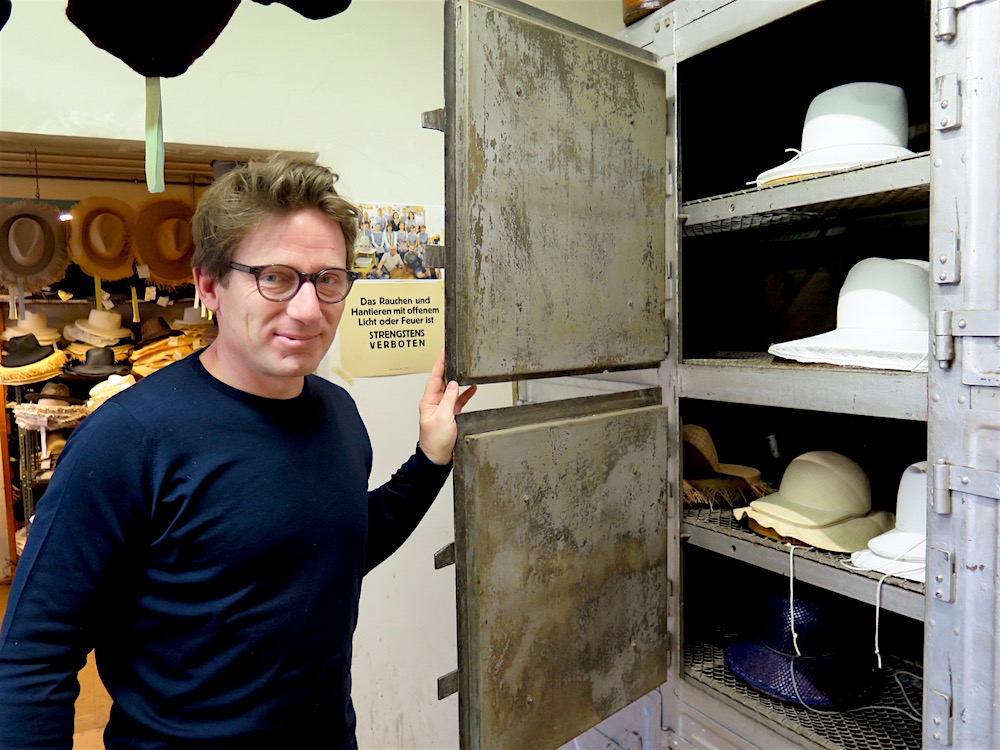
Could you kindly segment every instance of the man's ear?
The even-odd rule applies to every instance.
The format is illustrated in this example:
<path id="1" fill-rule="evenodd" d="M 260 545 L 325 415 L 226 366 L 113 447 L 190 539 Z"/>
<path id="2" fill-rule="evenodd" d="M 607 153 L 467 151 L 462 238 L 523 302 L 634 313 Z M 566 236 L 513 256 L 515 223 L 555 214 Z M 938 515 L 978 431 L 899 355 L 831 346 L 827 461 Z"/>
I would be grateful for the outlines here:
<path id="1" fill-rule="evenodd" d="M 209 274 L 201 267 L 195 267 L 193 271 L 194 283 L 199 296 L 207 309 L 217 314 L 219 311 L 219 304 L 218 287 L 222 285 L 215 277 Z"/>

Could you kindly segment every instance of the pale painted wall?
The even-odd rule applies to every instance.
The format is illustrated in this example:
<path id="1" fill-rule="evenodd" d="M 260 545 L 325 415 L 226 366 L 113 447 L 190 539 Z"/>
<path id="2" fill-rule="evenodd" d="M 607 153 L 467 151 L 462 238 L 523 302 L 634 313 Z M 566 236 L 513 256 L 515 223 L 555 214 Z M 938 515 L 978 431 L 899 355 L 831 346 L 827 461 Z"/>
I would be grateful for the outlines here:
<path id="1" fill-rule="evenodd" d="M 344 14 L 324 21 L 308 21 L 281 5 L 261 6 L 246 0 L 213 46 L 183 76 L 162 81 L 165 140 L 172 142 L 319 152 L 321 161 L 340 172 L 343 192 L 354 200 L 443 205 L 443 135 L 420 128 L 420 112 L 443 106 L 443 0 L 357 0 Z M 416 533 L 396 555 L 370 575 L 364 585 L 355 655 L 355 697 L 361 748 L 449 749 L 457 747 L 457 697 L 436 701 L 436 678 L 456 667 L 454 569 L 433 571 L 432 553 L 453 539 L 452 494 L 448 485 Z M 142 140 L 145 93 L 142 79 L 117 59 L 95 47 L 65 18 L 65 0 L 15 0 L 12 17 L 0 35 L 0 131 Z M 349 388 L 357 400 L 375 445 L 374 483 L 383 482 L 412 449 L 417 437 L 416 408 L 426 377 L 417 375 L 344 382 L 335 375 L 328 375 Z M 535 0 L 532 4 L 604 33 L 613 34 L 623 28 L 620 0 Z M 510 386 L 485 387 L 472 403 L 479 408 L 510 403 Z M 339 362 L 339 346 L 336 342 L 322 371 Z"/>

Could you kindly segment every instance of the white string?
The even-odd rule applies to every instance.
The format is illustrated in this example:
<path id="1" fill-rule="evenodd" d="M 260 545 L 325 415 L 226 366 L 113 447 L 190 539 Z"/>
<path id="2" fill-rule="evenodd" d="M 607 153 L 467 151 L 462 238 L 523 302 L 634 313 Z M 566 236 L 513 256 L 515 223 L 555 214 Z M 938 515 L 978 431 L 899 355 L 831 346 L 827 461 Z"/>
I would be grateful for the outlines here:
<path id="1" fill-rule="evenodd" d="M 877 658 L 877 665 L 880 670 L 883 668 L 879 645 L 880 610 L 881 588 L 884 582 L 892 574 L 886 573 L 879 580 L 876 586 L 875 601 L 875 654 Z"/>
<path id="2" fill-rule="evenodd" d="M 794 605 L 794 557 L 795 545 L 789 543 L 790 556 L 789 565 L 789 615 L 793 646 L 798 657 L 802 655 L 797 643 L 797 633 L 795 628 Z M 794 686 L 794 674 L 793 676 L 793 688 Z"/>

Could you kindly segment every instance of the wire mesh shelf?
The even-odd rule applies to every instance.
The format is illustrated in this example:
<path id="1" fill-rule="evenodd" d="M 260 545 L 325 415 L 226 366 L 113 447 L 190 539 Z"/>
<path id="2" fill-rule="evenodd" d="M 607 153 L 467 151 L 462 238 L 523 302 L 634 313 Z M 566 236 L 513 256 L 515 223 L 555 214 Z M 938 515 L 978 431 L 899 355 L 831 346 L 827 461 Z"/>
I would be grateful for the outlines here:
<path id="1" fill-rule="evenodd" d="M 784 729 L 829 750 L 905 750 L 921 747 L 921 723 L 917 719 L 922 703 L 921 666 L 899 659 L 883 656 L 884 673 L 879 694 L 870 701 L 870 705 L 848 711 L 819 710 L 779 700 L 759 691 L 736 678 L 724 663 L 724 645 L 732 637 L 720 629 L 704 642 L 687 642 L 684 647 L 684 674 L 725 701 L 760 715 Z"/>

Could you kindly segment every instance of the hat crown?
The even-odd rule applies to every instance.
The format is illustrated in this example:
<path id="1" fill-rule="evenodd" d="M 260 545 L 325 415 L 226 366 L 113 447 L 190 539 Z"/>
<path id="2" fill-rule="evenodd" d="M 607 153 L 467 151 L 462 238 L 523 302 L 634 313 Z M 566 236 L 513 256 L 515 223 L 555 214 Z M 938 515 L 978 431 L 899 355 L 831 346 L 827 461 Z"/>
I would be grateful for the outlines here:
<path id="1" fill-rule="evenodd" d="M 37 218 L 32 216 L 21 216 L 13 221 L 9 229 L 8 242 L 11 257 L 18 263 L 24 266 L 33 266 L 41 260 L 45 250 L 45 242 L 44 231 L 41 224 Z"/>
<path id="2" fill-rule="evenodd" d="M 157 228 L 157 245 L 161 256 L 171 262 L 176 262 L 185 256 L 190 250 L 193 244 L 193 237 L 190 222 L 179 218 L 167 218 Z"/>
<path id="3" fill-rule="evenodd" d="M 9 343 L 9 350 L 10 354 L 21 354 L 35 351 L 42 348 L 39 342 L 34 334 L 30 333 L 12 338 Z"/>
<path id="4" fill-rule="evenodd" d="M 713 471 L 718 471 L 720 464 L 716 447 L 707 429 L 697 425 L 685 424 L 682 428 L 682 437 L 685 444 L 685 461 L 693 465 L 685 467 L 691 470 L 709 468 Z"/>
<path id="5" fill-rule="evenodd" d="M 923 461 L 911 465 L 904 471 L 900 481 L 897 496 L 895 529 L 902 531 L 911 532 L 926 536 L 927 503 L 927 462 Z"/>
<path id="6" fill-rule="evenodd" d="M 871 509 L 871 492 L 868 477 L 857 463 L 843 455 L 828 451 L 816 451 L 803 454 L 792 460 L 784 472 L 779 489 L 780 496 L 793 503 L 809 508 L 827 511 L 834 510 L 841 511 L 845 517 L 866 515 Z"/>
<path id="7" fill-rule="evenodd" d="M 116 331 L 121 328 L 122 315 L 118 312 L 101 310 L 94 309 L 89 312 L 87 321 L 90 326 L 97 329 L 111 331 Z"/>
<path id="8" fill-rule="evenodd" d="M 25 311 L 25 318 L 17 323 L 16 327 L 20 330 L 37 333 L 38 332 L 49 330 L 47 324 L 47 319 L 44 313 L 29 311 Z"/>
<path id="9" fill-rule="evenodd" d="M 796 642 L 802 655 L 816 657 L 826 655 L 841 649 L 844 644 L 844 630 L 839 626 L 837 617 L 833 617 L 816 602 L 796 597 L 791 607 L 788 597 L 772 597 L 768 599 L 766 614 L 760 626 L 761 641 L 769 648 L 789 656 L 796 654 Z M 793 616 L 796 638 L 793 639 L 791 627 Z"/>
<path id="10" fill-rule="evenodd" d="M 908 116 L 905 93 L 900 87 L 887 84 L 870 82 L 854 82 L 832 88 L 816 96 L 808 108 L 803 129 L 801 151 L 808 152 L 835 146 L 854 145 L 889 145 L 905 148 L 907 144 Z"/>
<path id="11" fill-rule="evenodd" d="M 125 242 L 125 224 L 118 215 L 104 210 L 91 218 L 87 231 L 90 251 L 99 258 L 110 261 L 117 259 L 122 252 Z"/>
<path id="12" fill-rule="evenodd" d="M 100 347 L 94 346 L 87 350 L 85 356 L 85 365 L 111 366 L 115 364 L 114 351 L 109 347 Z"/>
<path id="13" fill-rule="evenodd" d="M 837 328 L 913 331 L 928 331 L 929 307 L 929 274 L 926 262 L 913 262 L 880 258 L 866 258 L 851 268 L 839 293 L 837 312 Z"/>

